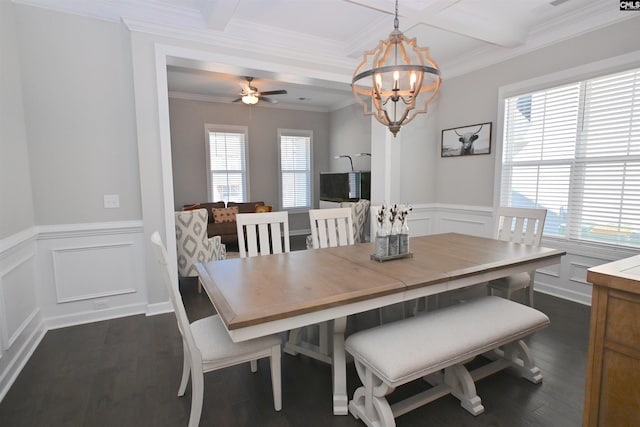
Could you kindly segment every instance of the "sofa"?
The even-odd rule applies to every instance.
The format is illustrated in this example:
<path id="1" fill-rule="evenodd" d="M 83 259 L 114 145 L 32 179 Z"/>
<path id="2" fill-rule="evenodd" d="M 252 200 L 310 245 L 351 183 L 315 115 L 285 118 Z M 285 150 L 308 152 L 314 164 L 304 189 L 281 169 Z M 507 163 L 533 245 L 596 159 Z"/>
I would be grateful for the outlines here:
<path id="1" fill-rule="evenodd" d="M 265 205 L 263 201 L 253 202 L 227 202 L 226 207 L 224 201 L 218 202 L 209 202 L 190 205 L 185 205 L 182 210 L 202 209 L 206 209 L 208 214 L 207 235 L 210 238 L 214 236 L 221 236 L 221 243 L 237 243 L 237 231 L 235 217 L 235 213 L 253 213 L 259 211 L 268 211 L 270 207 Z"/>

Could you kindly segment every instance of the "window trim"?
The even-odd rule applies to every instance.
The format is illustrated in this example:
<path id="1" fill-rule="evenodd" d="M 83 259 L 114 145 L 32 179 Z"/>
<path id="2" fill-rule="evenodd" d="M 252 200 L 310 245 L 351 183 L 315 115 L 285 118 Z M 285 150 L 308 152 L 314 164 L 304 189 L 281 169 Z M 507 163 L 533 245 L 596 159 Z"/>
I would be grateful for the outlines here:
<path id="1" fill-rule="evenodd" d="M 246 201 L 251 201 L 250 190 L 250 174 L 249 151 L 249 139 L 248 126 L 212 124 L 205 123 L 205 133 L 204 137 L 205 145 L 205 155 L 207 182 L 207 197 L 210 202 L 218 202 L 218 200 L 213 200 L 211 177 L 210 143 L 210 132 L 244 133 L 244 143 L 245 157 L 244 161 L 245 165 L 246 194 L 245 195 Z"/>
<path id="2" fill-rule="evenodd" d="M 278 201 L 280 210 L 285 210 L 291 213 L 307 213 L 314 205 L 314 180 L 313 131 L 311 130 L 277 128 L 277 135 L 278 159 Z M 281 144 L 281 136 L 298 136 L 307 137 L 310 139 L 309 148 L 309 206 L 302 208 L 283 208 L 282 179 Z"/>
<path id="3" fill-rule="evenodd" d="M 602 60 L 542 76 L 532 79 L 500 87 L 498 91 L 498 100 L 494 179 L 494 211 L 500 205 L 503 163 L 505 126 L 505 100 L 510 98 L 567 84 L 591 79 L 640 67 L 640 50 L 634 52 Z M 543 239 L 552 241 L 569 243 L 587 247 L 614 247 L 628 250 L 630 247 L 612 244 L 562 238 L 544 235 Z"/>

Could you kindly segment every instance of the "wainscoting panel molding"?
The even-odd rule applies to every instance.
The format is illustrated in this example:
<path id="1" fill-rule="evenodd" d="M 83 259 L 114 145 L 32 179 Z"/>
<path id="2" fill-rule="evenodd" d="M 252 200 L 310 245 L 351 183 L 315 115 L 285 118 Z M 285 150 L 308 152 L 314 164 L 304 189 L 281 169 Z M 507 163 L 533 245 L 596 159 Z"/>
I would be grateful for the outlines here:
<path id="1" fill-rule="evenodd" d="M 412 210 L 407 217 L 407 221 L 409 229 L 410 236 L 419 236 L 433 234 L 434 212 L 431 205 L 416 205 L 412 206 Z"/>
<path id="2" fill-rule="evenodd" d="M 13 383 L 46 332 L 37 293 L 37 268 L 36 233 L 34 229 L 27 229 L 7 238 L 0 240 L 0 393 L 0 401 Z"/>
<path id="3" fill-rule="evenodd" d="M 119 243 L 59 249 L 52 250 L 55 285 L 58 303 L 62 303 L 99 298 L 137 292 L 132 281 L 135 272 L 133 242 L 123 242 Z"/>
<path id="4" fill-rule="evenodd" d="M 39 308 L 37 300 L 35 284 L 35 254 L 31 254 L 26 257 L 21 259 L 7 270 L 0 274 L 0 303 L 2 322 L 3 326 L 2 331 L 4 347 L 6 349 L 12 347 L 20 335 L 39 312 Z"/>
<path id="5" fill-rule="evenodd" d="M 142 221 L 84 224 L 40 227 L 38 238 L 39 270 L 41 274 L 40 293 L 43 315 L 50 329 L 146 312 L 147 296 L 147 288 L 145 266 L 145 245 Z"/>
<path id="6" fill-rule="evenodd" d="M 575 261 L 569 263 L 570 267 L 570 273 L 569 278 L 572 282 L 576 282 L 580 284 L 588 284 L 586 277 L 587 273 L 587 269 L 592 267 L 594 264 L 588 264 Z"/>
<path id="7" fill-rule="evenodd" d="M 475 235 L 485 237 L 491 237 L 493 234 L 493 214 L 492 209 L 487 207 L 465 206 L 436 204 L 434 207 L 436 213 L 435 217 L 436 223 L 435 229 L 439 233 L 454 232 Z"/>

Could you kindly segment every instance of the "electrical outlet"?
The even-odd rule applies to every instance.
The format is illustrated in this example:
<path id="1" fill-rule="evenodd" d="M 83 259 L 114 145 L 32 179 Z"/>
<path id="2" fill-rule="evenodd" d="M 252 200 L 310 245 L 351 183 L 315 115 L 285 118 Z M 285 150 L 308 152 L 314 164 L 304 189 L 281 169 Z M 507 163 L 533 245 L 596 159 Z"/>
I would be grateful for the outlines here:
<path id="1" fill-rule="evenodd" d="M 119 208 L 120 206 L 119 198 L 119 194 L 105 194 L 104 197 L 104 208 Z"/>

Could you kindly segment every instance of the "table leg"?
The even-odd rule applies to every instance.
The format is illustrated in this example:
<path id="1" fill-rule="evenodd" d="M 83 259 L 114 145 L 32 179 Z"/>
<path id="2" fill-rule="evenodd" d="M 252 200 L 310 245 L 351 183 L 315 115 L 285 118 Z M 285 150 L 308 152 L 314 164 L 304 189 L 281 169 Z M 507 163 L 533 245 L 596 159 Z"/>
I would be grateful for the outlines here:
<path id="1" fill-rule="evenodd" d="M 345 340 L 344 336 L 347 320 L 346 316 L 333 320 L 333 361 L 332 365 L 333 371 L 333 407 L 334 415 L 348 415 L 348 402 L 346 382 L 346 362 L 344 342 Z"/>

